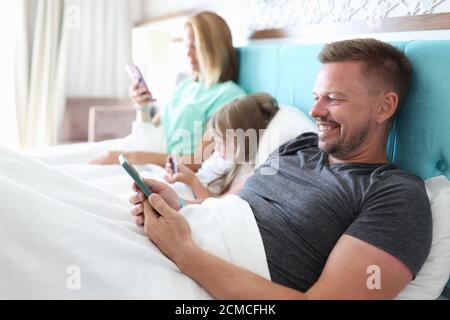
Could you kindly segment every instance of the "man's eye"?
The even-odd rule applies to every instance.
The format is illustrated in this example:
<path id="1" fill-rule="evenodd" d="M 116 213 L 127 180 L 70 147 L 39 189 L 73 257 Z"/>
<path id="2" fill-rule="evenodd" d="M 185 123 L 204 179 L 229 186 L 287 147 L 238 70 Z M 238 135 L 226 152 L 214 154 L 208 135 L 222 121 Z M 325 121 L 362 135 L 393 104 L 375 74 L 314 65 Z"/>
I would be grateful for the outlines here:
<path id="1" fill-rule="evenodd" d="M 339 101 L 335 98 L 329 97 L 329 99 L 330 103 L 334 104 L 338 102 Z"/>
<path id="2" fill-rule="evenodd" d="M 314 95 L 313 99 L 316 103 L 319 99 L 319 97 L 315 96 Z"/>

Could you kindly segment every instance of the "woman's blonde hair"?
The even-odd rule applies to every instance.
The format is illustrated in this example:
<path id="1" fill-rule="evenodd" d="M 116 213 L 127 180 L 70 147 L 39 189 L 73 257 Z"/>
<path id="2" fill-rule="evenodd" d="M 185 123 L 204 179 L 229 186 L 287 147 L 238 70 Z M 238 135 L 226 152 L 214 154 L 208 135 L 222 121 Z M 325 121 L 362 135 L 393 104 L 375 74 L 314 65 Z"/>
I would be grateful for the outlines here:
<path id="1" fill-rule="evenodd" d="M 191 26 L 193 30 L 195 41 L 196 53 L 200 68 L 199 72 L 194 72 L 194 76 L 195 80 L 202 80 L 208 87 L 219 82 L 233 81 L 237 79 L 239 66 L 238 65 L 238 60 L 235 48 L 233 47 L 231 31 L 223 18 L 212 12 L 204 11 L 188 18 L 186 24 Z"/>
<path id="2" fill-rule="evenodd" d="M 221 191 L 219 196 L 229 191 L 232 184 L 244 164 L 248 164 L 255 159 L 258 145 L 263 132 L 259 130 L 267 129 L 266 128 L 279 109 L 277 101 L 271 95 L 264 93 L 256 93 L 236 100 L 226 105 L 213 115 L 210 125 L 212 130 L 222 137 L 227 145 L 231 144 L 236 145 L 235 157 L 231 169 L 222 176 L 212 181 L 208 185 L 209 190 L 212 185 L 221 184 Z M 244 136 L 243 139 L 235 133 L 240 129 L 243 134 L 250 130 L 254 130 L 256 137 L 256 141 L 253 141 Z M 233 141 L 225 141 L 229 136 L 227 130 L 234 132 Z"/>

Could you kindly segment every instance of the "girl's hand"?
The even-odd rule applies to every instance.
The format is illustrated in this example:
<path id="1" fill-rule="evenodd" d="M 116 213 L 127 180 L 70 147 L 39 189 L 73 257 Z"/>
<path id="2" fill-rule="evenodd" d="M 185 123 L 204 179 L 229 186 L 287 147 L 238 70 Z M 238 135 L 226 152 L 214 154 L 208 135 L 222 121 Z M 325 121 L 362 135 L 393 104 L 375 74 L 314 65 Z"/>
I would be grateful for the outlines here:
<path id="1" fill-rule="evenodd" d="M 194 172 L 182 163 L 178 161 L 177 160 L 178 172 L 176 175 L 172 170 L 172 165 L 171 167 L 170 157 L 168 157 L 166 161 L 166 163 L 165 168 L 168 174 L 165 177 L 166 181 L 170 183 L 181 182 L 182 182 L 190 186 L 193 184 L 193 183 L 197 178 Z"/>

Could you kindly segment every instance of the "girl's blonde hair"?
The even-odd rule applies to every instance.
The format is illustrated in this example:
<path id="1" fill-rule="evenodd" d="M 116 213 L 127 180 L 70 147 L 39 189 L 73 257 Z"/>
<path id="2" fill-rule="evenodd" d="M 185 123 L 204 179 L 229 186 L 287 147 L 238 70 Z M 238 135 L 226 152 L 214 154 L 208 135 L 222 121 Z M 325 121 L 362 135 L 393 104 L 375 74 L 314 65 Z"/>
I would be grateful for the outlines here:
<path id="1" fill-rule="evenodd" d="M 239 99 L 237 99 L 221 108 L 211 119 L 210 125 L 212 130 L 222 137 L 226 145 L 235 145 L 235 156 L 231 170 L 222 176 L 212 181 L 208 185 L 208 190 L 214 184 L 221 183 L 221 191 L 219 196 L 229 191 L 234 180 L 239 173 L 243 165 L 249 163 L 255 159 L 258 145 L 263 132 L 259 131 L 266 128 L 279 109 L 277 101 L 271 95 L 264 93 L 255 93 Z M 256 134 L 256 145 L 253 145 L 251 139 L 244 136 L 244 139 L 237 137 L 236 130 L 241 129 L 243 133 L 253 130 Z M 225 141 L 227 134 L 227 130 L 232 130 L 235 134 L 232 141 Z"/>
<path id="2" fill-rule="evenodd" d="M 231 31 L 223 18 L 212 12 L 204 11 L 188 18 L 186 24 L 191 26 L 193 30 L 195 41 L 196 53 L 200 69 L 198 72 L 194 72 L 194 77 L 196 81 L 203 80 L 207 87 L 220 82 L 233 81 L 237 79 L 239 66 L 238 65 L 238 60 L 235 48 L 233 47 Z"/>

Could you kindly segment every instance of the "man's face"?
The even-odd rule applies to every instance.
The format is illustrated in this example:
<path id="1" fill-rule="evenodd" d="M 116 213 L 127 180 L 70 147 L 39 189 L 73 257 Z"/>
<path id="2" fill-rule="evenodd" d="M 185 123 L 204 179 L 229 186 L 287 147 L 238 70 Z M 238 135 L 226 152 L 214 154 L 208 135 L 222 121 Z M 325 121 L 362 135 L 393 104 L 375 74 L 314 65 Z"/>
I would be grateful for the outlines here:
<path id="1" fill-rule="evenodd" d="M 376 125 L 375 116 L 375 111 L 380 99 L 379 95 L 370 94 L 368 89 L 367 80 L 360 74 L 361 62 L 349 61 L 351 62 L 328 63 L 324 64 L 318 76 L 313 92 L 315 103 L 309 114 L 315 119 L 319 132 L 319 148 L 337 159 L 347 160 L 366 147 L 365 143 L 367 139 L 374 130 Z"/>

